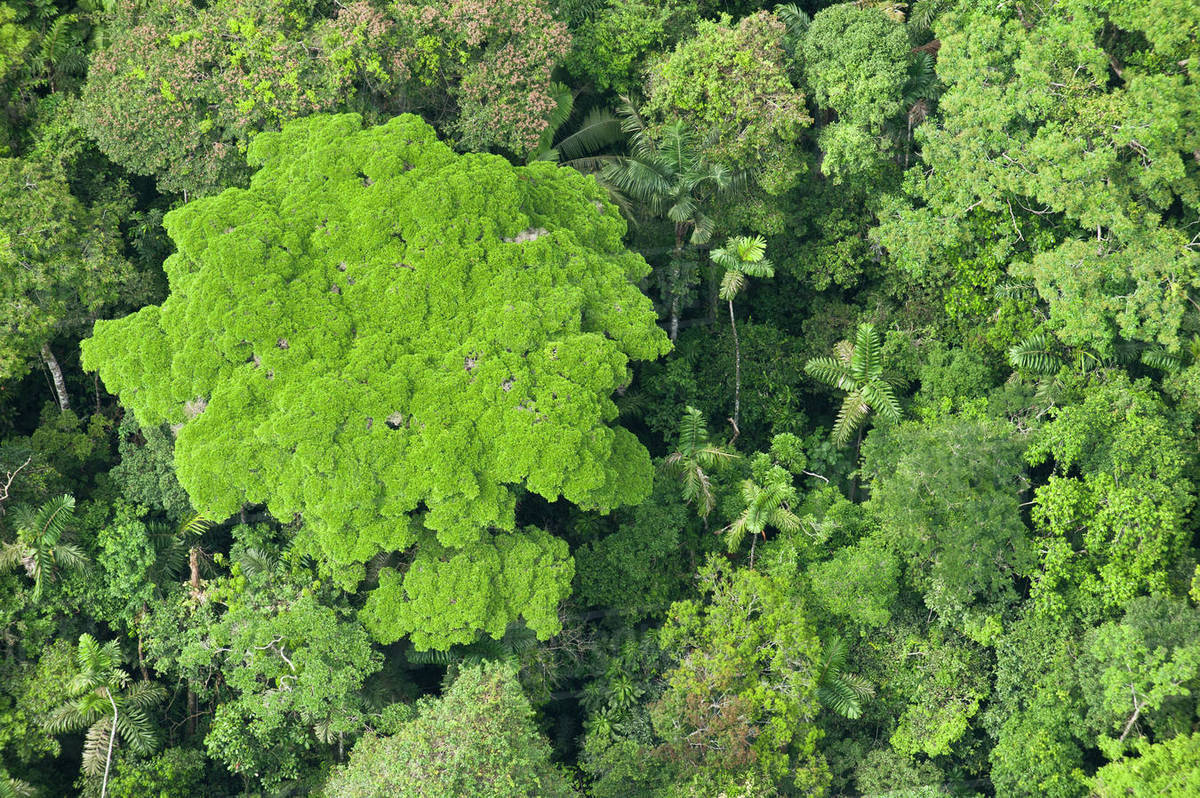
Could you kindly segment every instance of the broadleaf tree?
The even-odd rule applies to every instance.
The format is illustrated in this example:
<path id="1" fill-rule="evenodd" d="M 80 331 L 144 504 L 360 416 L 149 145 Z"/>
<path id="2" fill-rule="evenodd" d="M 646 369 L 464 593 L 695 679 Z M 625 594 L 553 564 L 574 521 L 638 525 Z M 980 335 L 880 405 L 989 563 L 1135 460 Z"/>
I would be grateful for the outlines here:
<path id="1" fill-rule="evenodd" d="M 456 155 L 419 119 L 407 115 L 365 130 L 358 115 L 314 116 L 257 137 L 248 155 L 258 169 L 249 186 L 191 202 L 164 217 L 178 250 L 165 264 L 172 292 L 166 301 L 118 321 L 100 323 L 84 346 L 84 360 L 145 424 L 177 425 L 175 457 L 180 482 L 199 511 L 215 519 L 260 502 L 278 519 L 305 518 L 304 543 L 347 588 L 363 576 L 363 563 L 382 552 L 417 550 L 408 571 L 384 570 L 373 602 L 427 608 L 415 614 L 390 613 L 373 628 L 387 642 L 415 630 L 421 616 L 422 648 L 470 641 L 480 628 L 498 634 L 520 613 L 543 638 L 558 630 L 555 606 L 569 588 L 571 569 L 564 542 L 516 526 L 516 503 L 527 492 L 603 511 L 644 499 L 652 480 L 649 454 L 629 431 L 611 425 L 618 413 L 610 395 L 629 380 L 629 361 L 656 358 L 669 347 L 648 299 L 632 284 L 649 270 L 644 260 L 621 246 L 625 224 L 592 179 L 545 162 L 517 168 L 495 155 Z M 454 562 L 471 562 L 471 589 L 537 572 L 522 602 L 484 601 L 468 614 L 450 596 L 464 571 Z"/>

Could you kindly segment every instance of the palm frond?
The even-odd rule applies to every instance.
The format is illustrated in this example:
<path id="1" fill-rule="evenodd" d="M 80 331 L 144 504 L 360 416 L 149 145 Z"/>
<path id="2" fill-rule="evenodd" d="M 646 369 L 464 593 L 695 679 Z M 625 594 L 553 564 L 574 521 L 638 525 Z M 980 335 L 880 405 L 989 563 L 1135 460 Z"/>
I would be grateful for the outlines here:
<path id="1" fill-rule="evenodd" d="M 741 270 L 734 269 L 725 271 L 722 277 L 718 293 L 720 299 L 727 301 L 733 301 L 744 287 L 746 282 L 746 276 Z"/>
<path id="2" fill-rule="evenodd" d="M 850 719 L 858 719 L 861 715 L 861 705 L 857 696 L 842 679 L 830 679 L 818 686 L 817 693 L 818 699 L 825 707 L 838 714 Z"/>
<path id="3" fill-rule="evenodd" d="M 140 754 L 148 754 L 154 751 L 158 746 L 158 739 L 156 726 L 143 709 L 130 709 L 118 713 L 117 725 L 118 735 L 130 749 Z"/>
<path id="4" fill-rule="evenodd" d="M 167 697 L 167 691 L 160 685 L 151 681 L 137 681 L 130 685 L 129 689 L 122 695 L 121 705 L 133 709 L 148 710 L 162 703 Z"/>
<path id="5" fill-rule="evenodd" d="M 255 548 L 247 548 L 239 555 L 236 560 L 244 574 L 249 577 L 254 577 L 273 574 L 278 568 L 278 558 L 274 553 Z"/>
<path id="6" fill-rule="evenodd" d="M 89 564 L 89 558 L 81 548 L 73 544 L 65 543 L 59 543 L 53 550 L 53 556 L 55 564 L 67 570 L 77 571 L 86 569 Z"/>
<path id="7" fill-rule="evenodd" d="M 877 413 L 893 420 L 899 419 L 901 412 L 899 404 L 890 386 L 882 382 L 869 382 L 862 386 L 861 393 L 872 409 Z"/>
<path id="8" fill-rule="evenodd" d="M 793 39 L 798 39 L 802 37 L 811 23 L 811 16 L 795 4 L 785 4 L 776 7 L 775 12 L 787 29 L 787 36 Z"/>
<path id="9" fill-rule="evenodd" d="M 578 160 L 621 141 L 623 132 L 620 119 L 606 109 L 594 109 L 585 116 L 578 129 L 561 139 L 557 144 L 557 148 L 562 157 L 569 162 Z"/>
<path id="10" fill-rule="evenodd" d="M 903 102 L 907 107 L 911 107 L 920 101 L 934 99 L 937 78 L 936 71 L 936 60 L 933 54 L 925 51 L 916 52 L 913 61 L 908 68 L 908 77 L 903 90 Z"/>
<path id="11" fill-rule="evenodd" d="M 184 536 L 200 536 L 208 532 L 215 523 L 212 519 L 206 517 L 200 513 L 196 513 L 183 523 L 180 527 L 180 533 Z"/>
<path id="12" fill-rule="evenodd" d="M 836 419 L 833 432 L 835 441 L 839 446 L 845 446 L 853 435 L 865 421 L 870 409 L 859 392 L 852 392 L 845 397 Z"/>
<path id="13" fill-rule="evenodd" d="M 9 570 L 21 566 L 28 552 L 27 546 L 19 542 L 13 542 L 0 545 L 0 570 Z"/>
<path id="14" fill-rule="evenodd" d="M 805 366 L 806 373 L 824 383 L 841 390 L 852 391 L 857 388 L 857 383 L 849 374 L 844 363 L 832 357 L 823 356 L 808 360 Z"/>
<path id="15" fill-rule="evenodd" d="M 1183 359 L 1178 355 L 1167 351 L 1160 347 L 1149 349 L 1141 353 L 1141 362 L 1147 366 L 1172 373 L 1181 369 L 1183 365 Z"/>
<path id="16" fill-rule="evenodd" d="M 1057 373 L 1063 364 L 1062 358 L 1052 350 L 1052 338 L 1046 333 L 1037 331 L 1009 349 L 1008 355 L 1010 363 L 1014 369 L 1028 371 L 1034 374 L 1048 376 Z"/>
<path id="17" fill-rule="evenodd" d="M 74 518 L 75 498 L 69 494 L 50 499 L 41 505 L 31 519 L 33 523 L 24 530 L 31 541 L 37 541 L 39 545 L 46 545 L 53 546 L 60 538 Z"/>
<path id="18" fill-rule="evenodd" d="M 111 738 L 112 720 L 111 716 L 106 716 L 88 727 L 85 736 L 81 769 L 84 775 L 90 778 L 99 778 L 104 771 L 111 739 L 114 755 L 119 746 L 119 740 Z"/>

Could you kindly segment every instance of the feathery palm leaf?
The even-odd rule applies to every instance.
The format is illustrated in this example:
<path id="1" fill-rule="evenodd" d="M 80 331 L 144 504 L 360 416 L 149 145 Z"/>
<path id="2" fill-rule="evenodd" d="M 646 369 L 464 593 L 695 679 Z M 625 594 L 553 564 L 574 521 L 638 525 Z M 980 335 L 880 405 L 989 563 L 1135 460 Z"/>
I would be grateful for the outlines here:
<path id="1" fill-rule="evenodd" d="M 829 709 L 849 719 L 856 719 L 861 716 L 863 702 L 874 695 L 873 686 L 859 675 L 844 672 L 848 655 L 848 646 L 842 638 L 835 636 L 825 644 L 818 683 L 818 699 Z"/>
<path id="2" fill-rule="evenodd" d="M 1031 335 L 1009 349 L 1008 355 L 1010 363 L 1014 369 L 1027 371 L 1042 376 L 1049 376 L 1058 372 L 1063 366 L 1062 357 L 1054 351 L 1052 339 L 1047 333 L 1039 332 Z"/>

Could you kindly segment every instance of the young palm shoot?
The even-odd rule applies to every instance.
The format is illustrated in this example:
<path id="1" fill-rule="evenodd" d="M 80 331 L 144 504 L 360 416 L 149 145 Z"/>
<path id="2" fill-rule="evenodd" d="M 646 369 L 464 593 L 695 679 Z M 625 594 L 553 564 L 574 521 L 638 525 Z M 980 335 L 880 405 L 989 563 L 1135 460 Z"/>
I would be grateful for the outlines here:
<path id="1" fill-rule="evenodd" d="M 720 299 L 727 301 L 733 338 L 735 374 L 733 424 L 736 432 L 740 418 L 740 345 L 734 313 L 733 301 L 745 286 L 748 277 L 769 278 L 774 276 L 773 264 L 765 256 L 766 241 L 761 235 L 730 237 L 724 247 L 713 251 L 710 256 L 715 263 L 725 269 L 719 292 Z"/>

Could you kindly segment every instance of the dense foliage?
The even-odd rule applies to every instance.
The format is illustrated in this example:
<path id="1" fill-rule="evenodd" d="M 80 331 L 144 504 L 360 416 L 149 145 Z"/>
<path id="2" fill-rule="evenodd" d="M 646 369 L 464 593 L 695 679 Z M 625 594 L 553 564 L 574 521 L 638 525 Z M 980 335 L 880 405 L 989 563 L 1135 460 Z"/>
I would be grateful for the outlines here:
<path id="1" fill-rule="evenodd" d="M 652 798 L 779 798 L 783 796 L 1195 796 L 1200 787 L 1200 238 L 1200 6 L 1191 0 L 812 0 L 786 5 L 752 0 L 0 0 L 0 796 L 429 796 Z"/>

